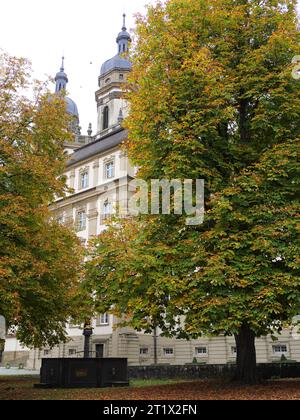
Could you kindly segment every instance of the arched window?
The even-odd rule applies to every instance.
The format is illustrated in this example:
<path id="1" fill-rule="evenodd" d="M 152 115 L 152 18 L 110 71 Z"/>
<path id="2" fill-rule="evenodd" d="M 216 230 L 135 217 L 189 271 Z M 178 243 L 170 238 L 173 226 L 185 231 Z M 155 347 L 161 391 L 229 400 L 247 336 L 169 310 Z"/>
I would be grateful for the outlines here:
<path id="1" fill-rule="evenodd" d="M 105 106 L 103 112 L 103 130 L 107 129 L 109 125 L 109 110 L 108 106 Z"/>

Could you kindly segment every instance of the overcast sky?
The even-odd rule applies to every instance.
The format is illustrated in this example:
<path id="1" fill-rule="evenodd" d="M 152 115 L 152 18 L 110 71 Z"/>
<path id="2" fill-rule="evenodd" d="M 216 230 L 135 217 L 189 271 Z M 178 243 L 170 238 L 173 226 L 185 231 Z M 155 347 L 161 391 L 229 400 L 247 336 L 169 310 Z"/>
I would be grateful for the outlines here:
<path id="1" fill-rule="evenodd" d="M 122 26 L 122 13 L 127 13 L 127 28 L 131 29 L 134 25 L 134 14 L 138 12 L 145 13 L 145 4 L 156 3 L 153 0 L 23 0 L 1 0 L 0 17 L 0 48 L 12 55 L 21 56 L 31 59 L 36 78 L 44 81 L 48 75 L 54 77 L 61 64 L 61 56 L 65 55 L 65 70 L 70 81 L 67 87 L 69 95 L 77 104 L 79 111 L 82 134 L 86 134 L 88 123 L 92 121 L 94 132 L 96 131 L 97 112 L 95 99 L 95 95 L 101 64 L 117 53 L 116 37 Z"/>
<path id="2" fill-rule="evenodd" d="M 122 26 L 122 13 L 127 13 L 127 29 L 134 27 L 134 13 L 146 11 L 144 5 L 155 3 L 156 0 L 1 0 L 0 35 L 0 48 L 12 55 L 21 56 L 31 59 L 36 78 L 44 80 L 47 75 L 55 76 L 61 64 L 61 56 L 65 54 L 65 70 L 69 79 L 68 89 L 69 95 L 77 104 L 79 110 L 82 133 L 85 135 L 89 122 L 92 122 L 95 133 L 97 116 L 95 94 L 99 72 L 102 63 L 117 53 L 116 37 Z"/>

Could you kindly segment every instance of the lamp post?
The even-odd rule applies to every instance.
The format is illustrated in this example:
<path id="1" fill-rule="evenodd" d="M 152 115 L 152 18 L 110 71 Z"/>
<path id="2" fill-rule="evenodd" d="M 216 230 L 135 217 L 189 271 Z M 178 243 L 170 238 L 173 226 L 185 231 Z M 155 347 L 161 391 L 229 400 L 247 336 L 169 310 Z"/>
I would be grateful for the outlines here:
<path id="1" fill-rule="evenodd" d="M 2 360 L 2 354 L 4 351 L 5 344 L 6 332 L 6 324 L 5 319 L 1 314 L 0 317 L 0 364 Z"/>
<path id="2" fill-rule="evenodd" d="M 158 338 L 157 327 L 154 327 L 153 333 L 154 349 L 154 364 L 157 365 L 158 361 L 157 342 Z"/>
<path id="3" fill-rule="evenodd" d="M 84 358 L 89 358 L 90 352 L 90 337 L 91 337 L 93 333 L 93 329 L 89 322 L 86 322 L 84 326 L 83 334 L 84 336 Z"/>

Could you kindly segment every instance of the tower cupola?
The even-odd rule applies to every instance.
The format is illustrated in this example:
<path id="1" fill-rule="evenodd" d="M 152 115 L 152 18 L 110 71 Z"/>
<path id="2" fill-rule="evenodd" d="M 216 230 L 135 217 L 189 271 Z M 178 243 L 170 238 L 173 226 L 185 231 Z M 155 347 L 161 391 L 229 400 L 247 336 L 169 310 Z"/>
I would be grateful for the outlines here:
<path id="1" fill-rule="evenodd" d="M 128 53 L 129 45 L 131 41 L 130 35 L 127 31 L 125 20 L 126 16 L 124 13 L 123 18 L 123 26 L 121 31 L 118 35 L 116 41 L 118 45 L 118 51 L 116 55 L 102 64 L 100 72 L 100 77 L 106 74 L 115 69 L 130 71 L 131 69 L 131 65 L 130 61 L 126 58 L 121 55 Z"/>
<path id="2" fill-rule="evenodd" d="M 117 41 L 116 39 L 118 46 L 118 54 L 122 54 L 128 52 L 129 46 L 129 44 L 131 40 L 130 34 L 127 32 L 126 23 L 126 14 L 123 14 L 123 24 L 122 31 L 118 34 Z"/>
<path id="3" fill-rule="evenodd" d="M 100 138 L 108 134 L 121 127 L 123 120 L 128 114 L 128 108 L 126 99 L 123 96 L 123 90 L 122 86 L 126 82 L 128 73 L 129 73 L 132 67 L 131 63 L 128 58 L 129 44 L 131 40 L 130 34 L 127 31 L 125 19 L 127 15 L 123 14 L 123 25 L 116 39 L 118 47 L 117 54 L 102 64 L 98 81 L 99 88 L 96 92 L 96 97 L 98 116 L 96 139 Z"/>
<path id="4" fill-rule="evenodd" d="M 56 85 L 55 92 L 57 93 L 62 90 L 66 90 L 66 86 L 68 82 L 68 78 L 65 72 L 64 71 L 64 57 L 62 57 L 62 62 L 60 70 L 56 75 L 55 79 Z"/>
<path id="5" fill-rule="evenodd" d="M 77 106 L 75 102 L 70 98 L 66 96 L 65 97 L 68 80 L 67 74 L 65 73 L 64 66 L 64 57 L 62 57 L 62 63 L 60 69 L 60 71 L 56 74 L 55 79 L 56 84 L 55 89 L 55 93 L 57 94 L 61 91 L 64 96 L 65 103 L 66 105 L 66 109 L 67 113 L 73 117 L 71 125 L 72 127 L 71 128 L 74 133 L 74 134 L 79 135 L 80 133 L 79 120 L 79 114 Z"/>

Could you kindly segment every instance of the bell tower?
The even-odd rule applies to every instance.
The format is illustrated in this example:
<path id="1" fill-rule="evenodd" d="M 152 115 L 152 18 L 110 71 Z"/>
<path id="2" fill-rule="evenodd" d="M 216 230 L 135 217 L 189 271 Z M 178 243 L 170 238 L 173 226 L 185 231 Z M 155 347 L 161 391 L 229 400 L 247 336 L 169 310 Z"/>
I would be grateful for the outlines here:
<path id="1" fill-rule="evenodd" d="M 97 133 L 96 138 L 98 139 L 120 127 L 124 117 L 127 115 L 127 103 L 122 97 L 122 85 L 126 81 L 127 76 L 131 69 L 131 64 L 127 57 L 129 46 L 131 39 L 126 27 L 125 19 L 126 15 L 124 13 L 123 18 L 123 24 L 121 32 L 118 35 L 116 41 L 118 46 L 117 53 L 115 56 L 105 62 L 101 67 L 98 83 L 99 88 L 96 93 L 96 98 L 98 114 Z"/>

